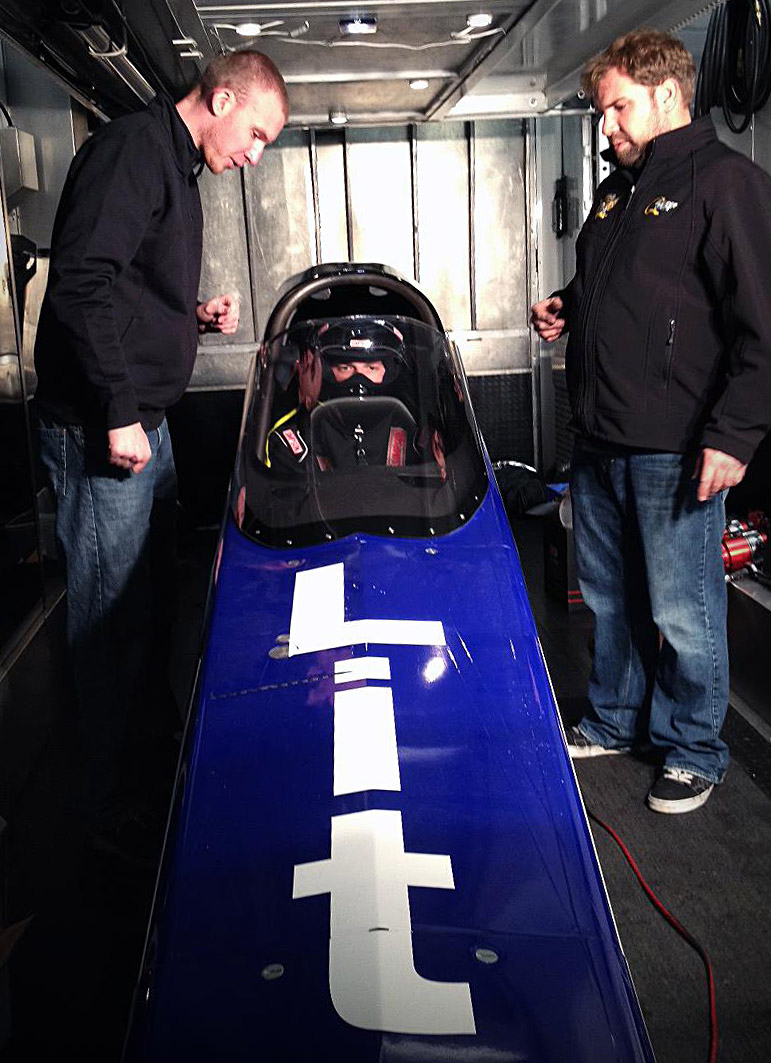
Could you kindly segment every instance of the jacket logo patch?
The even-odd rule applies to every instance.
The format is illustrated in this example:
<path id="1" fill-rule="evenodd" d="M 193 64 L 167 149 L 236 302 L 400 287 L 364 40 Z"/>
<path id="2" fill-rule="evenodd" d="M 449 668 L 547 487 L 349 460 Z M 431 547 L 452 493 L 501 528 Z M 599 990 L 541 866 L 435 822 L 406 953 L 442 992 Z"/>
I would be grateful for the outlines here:
<path id="1" fill-rule="evenodd" d="M 660 215 L 670 213 L 677 209 L 679 205 L 678 202 L 669 200 L 663 196 L 659 196 L 645 207 L 644 213 L 645 215 L 658 217 Z"/>
<path id="2" fill-rule="evenodd" d="M 594 217 L 599 220 L 605 220 L 613 209 L 618 203 L 620 198 L 618 194 L 614 193 L 609 193 L 604 198 L 598 207 Z"/>

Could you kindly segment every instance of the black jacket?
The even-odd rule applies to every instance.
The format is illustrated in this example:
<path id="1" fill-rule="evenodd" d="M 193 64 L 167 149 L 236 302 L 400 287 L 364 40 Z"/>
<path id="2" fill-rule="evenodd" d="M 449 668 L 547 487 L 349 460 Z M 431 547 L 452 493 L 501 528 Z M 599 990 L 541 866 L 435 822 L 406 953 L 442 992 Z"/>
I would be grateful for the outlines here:
<path id="1" fill-rule="evenodd" d="M 144 111 L 110 122 L 85 143 L 73 160 L 58 208 L 53 235 L 48 286 L 39 321 L 35 354 L 38 382 L 36 399 L 42 410 L 65 422 L 112 429 L 140 421 L 147 430 L 158 426 L 168 405 L 180 398 L 191 375 L 197 347 L 196 305 L 201 265 L 202 213 L 194 167 L 200 157 L 187 129 L 170 100 L 157 97 Z"/>
<path id="2" fill-rule="evenodd" d="M 707 445 L 730 454 L 746 463 L 771 424 L 771 176 L 717 139 L 711 120 L 706 117 L 655 138 L 635 183 L 630 171 L 616 170 L 602 183 L 576 244 L 577 274 L 563 294 L 569 331 L 567 374 L 575 427 L 584 435 L 613 444 L 679 453 Z"/>

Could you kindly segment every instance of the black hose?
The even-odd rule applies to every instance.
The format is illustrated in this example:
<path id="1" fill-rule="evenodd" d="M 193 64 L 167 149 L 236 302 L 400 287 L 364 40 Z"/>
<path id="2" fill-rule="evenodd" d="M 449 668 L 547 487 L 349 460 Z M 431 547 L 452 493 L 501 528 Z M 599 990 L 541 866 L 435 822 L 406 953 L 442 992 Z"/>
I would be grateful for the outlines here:
<path id="1" fill-rule="evenodd" d="M 754 113 L 763 108 L 771 93 L 771 0 L 728 0 L 713 11 L 709 22 L 696 87 L 694 111 L 696 117 L 708 114 L 712 107 L 721 107 L 727 126 L 735 133 L 741 133 L 748 127 Z"/>

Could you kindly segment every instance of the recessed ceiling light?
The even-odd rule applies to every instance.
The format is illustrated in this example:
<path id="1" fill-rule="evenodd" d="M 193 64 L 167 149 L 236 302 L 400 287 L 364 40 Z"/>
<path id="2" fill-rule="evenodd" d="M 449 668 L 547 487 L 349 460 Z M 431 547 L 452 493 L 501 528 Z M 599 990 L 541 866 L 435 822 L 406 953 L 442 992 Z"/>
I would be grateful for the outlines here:
<path id="1" fill-rule="evenodd" d="M 329 112 L 329 120 L 334 125 L 345 125 L 348 121 L 348 117 L 346 111 L 340 108 L 331 108 Z"/>
<path id="2" fill-rule="evenodd" d="M 262 29 L 261 25 L 258 23 L 253 23 L 247 22 L 236 25 L 236 31 L 239 35 L 248 37 L 253 36 L 257 36 L 261 33 Z"/>
<path id="3" fill-rule="evenodd" d="M 373 34 L 377 32 L 377 18 L 373 15 L 360 15 L 343 18 L 339 20 L 339 31 L 341 35 L 354 35 Z"/>
<path id="4" fill-rule="evenodd" d="M 479 29 L 483 29 L 489 27 L 493 20 L 492 14 L 484 12 L 467 15 L 466 24 L 468 28 Z"/>
<path id="5" fill-rule="evenodd" d="M 419 79 L 414 79 L 409 82 L 409 87 L 414 90 L 423 90 L 427 88 L 429 83 L 427 79 L 417 78 Z"/>

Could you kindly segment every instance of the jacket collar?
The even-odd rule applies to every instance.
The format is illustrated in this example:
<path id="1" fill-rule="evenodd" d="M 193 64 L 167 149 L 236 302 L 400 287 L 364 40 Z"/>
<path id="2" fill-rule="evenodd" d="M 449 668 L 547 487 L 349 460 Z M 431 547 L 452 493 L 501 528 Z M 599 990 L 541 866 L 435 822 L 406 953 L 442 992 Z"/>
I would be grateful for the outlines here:
<path id="1" fill-rule="evenodd" d="M 691 154 L 708 143 L 717 139 L 717 135 L 710 115 L 706 115 L 692 121 L 687 125 L 659 135 L 651 142 L 646 158 L 646 164 L 655 157 L 657 163 L 677 159 Z"/>
<path id="2" fill-rule="evenodd" d="M 159 93 L 148 105 L 147 110 L 162 127 L 168 136 L 172 152 L 179 170 L 184 176 L 188 176 L 201 161 L 201 154 L 196 146 L 188 129 L 181 117 L 171 98 L 164 93 Z"/>
<path id="3" fill-rule="evenodd" d="M 692 153 L 708 143 L 718 139 L 711 117 L 707 115 L 692 121 L 687 125 L 659 135 L 649 143 L 643 166 L 634 170 L 625 168 L 618 163 L 611 146 L 601 152 L 601 157 L 625 173 L 632 184 L 654 158 L 657 166 L 662 161 L 666 162 L 681 158 Z"/>

